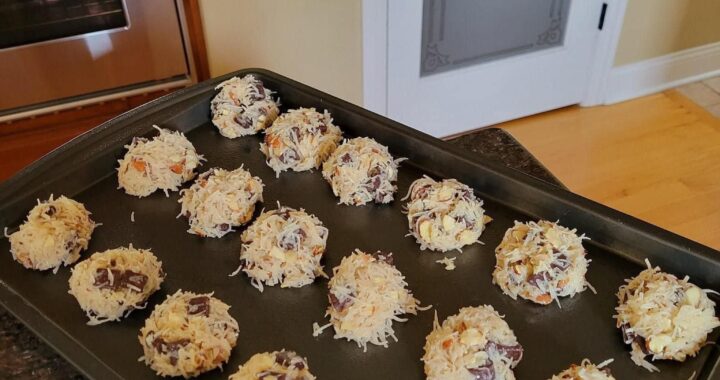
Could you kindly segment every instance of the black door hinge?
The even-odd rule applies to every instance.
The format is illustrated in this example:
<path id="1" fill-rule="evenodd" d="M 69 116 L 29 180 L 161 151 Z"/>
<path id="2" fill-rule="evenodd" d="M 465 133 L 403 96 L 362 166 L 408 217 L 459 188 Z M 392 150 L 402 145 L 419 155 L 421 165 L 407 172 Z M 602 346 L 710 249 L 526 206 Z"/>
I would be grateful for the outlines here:
<path id="1" fill-rule="evenodd" d="M 602 7 L 599 21 L 598 25 L 598 29 L 601 30 L 603 29 L 606 13 L 608 5 L 607 3 L 603 3 Z"/>

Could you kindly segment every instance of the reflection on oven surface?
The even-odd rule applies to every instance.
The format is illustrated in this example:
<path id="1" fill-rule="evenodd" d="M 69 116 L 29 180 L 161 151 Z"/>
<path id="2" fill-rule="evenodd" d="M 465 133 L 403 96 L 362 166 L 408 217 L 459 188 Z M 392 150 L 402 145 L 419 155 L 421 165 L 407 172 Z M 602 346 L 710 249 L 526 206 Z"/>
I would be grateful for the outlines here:
<path id="1" fill-rule="evenodd" d="M 128 20 L 122 0 L 3 0 L 0 4 L 0 49 L 13 47 L 89 33 L 119 28 L 128 26 Z"/>

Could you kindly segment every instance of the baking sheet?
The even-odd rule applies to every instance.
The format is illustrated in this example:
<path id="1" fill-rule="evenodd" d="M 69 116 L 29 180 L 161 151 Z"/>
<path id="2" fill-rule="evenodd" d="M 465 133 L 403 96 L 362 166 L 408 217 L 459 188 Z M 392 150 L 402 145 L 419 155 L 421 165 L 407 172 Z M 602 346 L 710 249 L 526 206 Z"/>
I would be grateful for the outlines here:
<path id="1" fill-rule="evenodd" d="M 135 247 L 150 248 L 162 261 L 167 277 L 162 289 L 151 297 L 148 309 L 135 311 L 126 321 L 90 327 L 75 300 L 67 293 L 68 267 L 55 275 L 26 270 L 11 260 L 8 240 L 0 240 L 0 290 L 0 302 L 90 378 L 155 378 L 154 372 L 137 360 L 143 354 L 136 335 L 153 306 L 178 289 L 214 293 L 232 306 L 231 313 L 241 325 L 238 343 L 224 372 L 211 371 L 200 378 L 226 378 L 254 353 L 287 348 L 307 357 L 312 371 L 319 379 L 423 379 L 422 358 L 425 337 L 430 331 L 435 310 L 441 320 L 465 306 L 491 304 L 503 315 L 526 351 L 514 374 L 520 379 L 543 379 L 587 357 L 597 363 L 614 357 L 611 368 L 616 378 L 689 378 L 694 372 L 698 378 L 713 378 L 719 351 L 713 344 L 685 363 L 655 362 L 662 372 L 654 375 L 634 365 L 614 323 L 615 292 L 625 279 L 639 273 L 646 257 L 667 271 L 690 276 L 697 285 L 719 289 L 720 254 L 715 251 L 489 161 L 480 163 L 448 144 L 263 69 L 250 69 L 205 82 L 152 102 L 108 122 L 50 154 L 0 186 L 0 225 L 15 230 L 37 198 L 63 194 L 83 202 L 102 226 L 96 230 L 84 258 L 91 253 L 132 243 Z M 262 294 L 251 286 L 246 276 L 227 277 L 237 267 L 240 247 L 239 231 L 218 239 L 205 239 L 186 233 L 186 219 L 175 219 L 180 209 L 177 192 L 166 198 L 161 192 L 139 200 L 118 190 L 114 169 L 132 135 L 154 135 L 152 124 L 183 131 L 207 160 L 200 171 L 214 166 L 231 169 L 242 165 L 265 182 L 263 206 L 272 210 L 278 202 L 318 215 L 330 231 L 324 263 L 327 273 L 354 249 L 391 251 L 416 298 L 433 308 L 394 325 L 398 340 L 386 348 L 371 346 L 364 353 L 355 343 L 333 339 L 331 328 L 313 338 L 312 323 L 326 324 L 327 279 L 299 289 L 267 288 Z M 215 93 L 213 86 L 231 75 L 242 75 L 255 72 L 268 87 L 279 92 L 284 109 L 306 106 L 329 109 L 347 137 L 367 135 L 389 146 L 392 154 L 410 158 L 401 164 L 396 201 L 388 205 L 340 206 L 319 172 L 284 173 L 277 179 L 259 150 L 260 136 L 226 139 L 210 124 L 209 101 Z M 491 281 L 495 248 L 514 220 L 528 221 L 541 216 L 585 233 L 593 240 L 585 243 L 591 263 L 587 277 L 599 294 L 587 291 L 558 305 L 540 306 L 507 297 Z M 462 254 L 422 252 L 412 238 L 406 237 L 407 223 L 400 200 L 412 181 L 424 174 L 458 179 L 474 187 L 492 220 L 481 237 L 484 243 L 465 248 Z M 434 261 L 446 256 L 456 257 L 457 270 L 448 271 Z M 709 340 L 716 341 L 717 330 Z"/>

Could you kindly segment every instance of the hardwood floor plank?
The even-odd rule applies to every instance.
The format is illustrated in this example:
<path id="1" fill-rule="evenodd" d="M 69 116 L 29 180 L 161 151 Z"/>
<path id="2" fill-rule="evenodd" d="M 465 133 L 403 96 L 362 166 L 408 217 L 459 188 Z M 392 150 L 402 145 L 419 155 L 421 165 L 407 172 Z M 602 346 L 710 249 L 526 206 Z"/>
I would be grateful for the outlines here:
<path id="1" fill-rule="evenodd" d="M 509 122 L 500 125 L 522 143 L 572 191 L 714 248 L 720 250 L 720 120 L 675 91 L 665 92 L 609 106 L 583 108 L 575 106 Z"/>

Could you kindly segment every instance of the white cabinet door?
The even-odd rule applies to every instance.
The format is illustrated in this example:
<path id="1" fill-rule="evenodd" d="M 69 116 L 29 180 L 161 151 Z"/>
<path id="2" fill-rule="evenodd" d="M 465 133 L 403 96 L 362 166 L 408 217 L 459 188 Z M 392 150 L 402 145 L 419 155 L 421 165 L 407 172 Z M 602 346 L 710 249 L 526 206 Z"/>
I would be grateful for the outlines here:
<path id="1" fill-rule="evenodd" d="M 445 136 L 504 121 L 581 102 L 586 92 L 599 31 L 598 24 L 603 2 L 596 0 L 392 0 L 387 2 L 387 116 L 435 136 Z"/>

